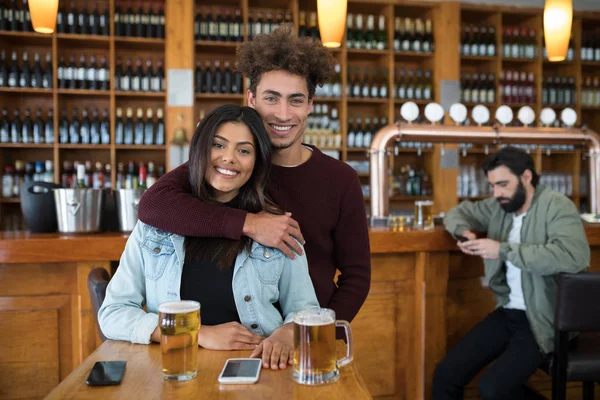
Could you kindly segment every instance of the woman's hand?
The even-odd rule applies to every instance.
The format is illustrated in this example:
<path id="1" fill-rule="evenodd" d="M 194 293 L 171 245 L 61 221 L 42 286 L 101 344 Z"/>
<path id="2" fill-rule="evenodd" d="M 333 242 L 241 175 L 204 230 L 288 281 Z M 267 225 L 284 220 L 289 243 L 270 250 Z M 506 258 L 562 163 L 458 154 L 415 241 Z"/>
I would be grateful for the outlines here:
<path id="1" fill-rule="evenodd" d="M 289 323 L 282 326 L 273 332 L 271 336 L 262 341 L 254 350 L 250 357 L 253 358 L 259 358 L 262 354 L 263 368 L 270 368 L 274 370 L 285 369 L 288 363 L 291 365 L 293 361 L 294 344 L 293 339 L 293 323 Z"/>
<path id="2" fill-rule="evenodd" d="M 213 326 L 201 326 L 198 335 L 198 344 L 206 349 L 215 350 L 253 350 L 263 341 L 263 337 L 252 332 L 238 322 L 230 322 Z"/>

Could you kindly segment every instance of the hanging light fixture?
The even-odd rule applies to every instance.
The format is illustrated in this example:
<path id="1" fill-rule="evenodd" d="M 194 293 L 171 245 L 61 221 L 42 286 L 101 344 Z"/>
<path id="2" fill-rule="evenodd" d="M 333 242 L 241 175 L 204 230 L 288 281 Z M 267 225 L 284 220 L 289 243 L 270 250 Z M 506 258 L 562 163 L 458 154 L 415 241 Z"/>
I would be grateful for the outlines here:
<path id="1" fill-rule="evenodd" d="M 544 37 L 549 61 L 553 62 L 557 62 L 565 60 L 570 40 L 571 32 L 573 11 L 572 4 L 572 0 L 546 0 L 545 4 L 543 21 L 544 25 Z"/>
<path id="2" fill-rule="evenodd" d="M 340 47 L 345 32 L 345 28 L 347 7 L 347 0 L 317 0 L 318 21 L 321 40 L 324 46 L 333 48 Z"/>
<path id="3" fill-rule="evenodd" d="M 50 34 L 54 32 L 56 23 L 59 0 L 29 0 L 29 10 L 33 27 L 36 32 L 46 34 Z"/>

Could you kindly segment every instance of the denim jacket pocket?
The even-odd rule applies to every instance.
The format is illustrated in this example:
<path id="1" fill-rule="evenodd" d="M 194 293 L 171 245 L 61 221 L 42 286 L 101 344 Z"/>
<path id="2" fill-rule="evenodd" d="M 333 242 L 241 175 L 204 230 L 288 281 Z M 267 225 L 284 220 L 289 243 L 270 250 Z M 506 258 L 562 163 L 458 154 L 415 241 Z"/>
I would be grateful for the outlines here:
<path id="1" fill-rule="evenodd" d="M 164 273 L 165 269 L 174 253 L 175 249 L 173 245 L 167 237 L 166 240 L 159 241 L 151 239 L 145 239 L 142 244 L 142 248 L 144 257 L 145 277 L 151 280 L 158 280 Z"/>
<path id="2" fill-rule="evenodd" d="M 261 247 L 254 250 L 250 257 L 258 279 L 264 284 L 277 285 L 281 276 L 283 268 L 283 260 L 284 254 L 280 251 L 276 249 L 266 248 Z"/>

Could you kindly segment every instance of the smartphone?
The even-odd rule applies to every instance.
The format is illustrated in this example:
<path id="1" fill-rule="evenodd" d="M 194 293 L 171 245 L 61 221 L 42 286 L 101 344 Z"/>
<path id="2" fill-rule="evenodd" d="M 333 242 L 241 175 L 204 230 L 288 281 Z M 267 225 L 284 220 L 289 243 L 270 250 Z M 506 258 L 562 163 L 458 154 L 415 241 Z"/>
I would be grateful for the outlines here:
<path id="1" fill-rule="evenodd" d="M 259 379 L 262 363 L 262 359 L 258 358 L 231 358 L 226 361 L 225 365 L 218 378 L 218 381 L 223 384 L 249 384 L 256 383 Z"/>
<path id="2" fill-rule="evenodd" d="M 456 235 L 457 239 L 461 242 L 465 242 L 470 240 L 469 239 L 461 235 Z"/>
<path id="3" fill-rule="evenodd" d="M 116 385 L 120 384 L 125 370 L 126 361 L 97 361 L 94 365 L 85 383 L 90 386 L 101 386 Z"/>

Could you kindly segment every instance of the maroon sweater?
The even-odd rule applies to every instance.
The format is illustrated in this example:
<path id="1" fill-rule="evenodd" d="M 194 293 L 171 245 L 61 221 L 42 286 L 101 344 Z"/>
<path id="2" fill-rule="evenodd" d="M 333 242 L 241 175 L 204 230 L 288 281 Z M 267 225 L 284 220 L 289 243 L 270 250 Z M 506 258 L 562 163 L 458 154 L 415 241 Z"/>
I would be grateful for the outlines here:
<path id="1" fill-rule="evenodd" d="M 335 310 L 337 318 L 350 321 L 355 317 L 366 298 L 370 288 L 370 249 L 364 201 L 358 177 L 355 171 L 346 164 L 323 154 L 319 149 L 313 147 L 313 154 L 307 162 L 295 167 L 272 166 L 268 190 L 274 201 L 284 210 L 292 213 L 292 218 L 298 221 L 306 242 L 305 247 L 310 273 L 320 305 Z M 246 211 L 222 206 L 207 204 L 192 196 L 188 175 L 188 164 L 186 163 L 159 179 L 144 195 L 139 203 L 138 216 L 143 222 L 155 227 L 184 236 L 241 238 Z M 341 272 L 336 285 L 333 280 L 337 269 Z"/>

